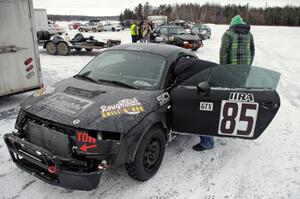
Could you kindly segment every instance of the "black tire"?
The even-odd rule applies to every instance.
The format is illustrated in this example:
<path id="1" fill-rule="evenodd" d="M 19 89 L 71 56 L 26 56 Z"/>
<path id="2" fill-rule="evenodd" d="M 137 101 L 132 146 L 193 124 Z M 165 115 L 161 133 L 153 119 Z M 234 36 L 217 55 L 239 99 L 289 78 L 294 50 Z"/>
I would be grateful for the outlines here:
<path id="1" fill-rule="evenodd" d="M 60 55 L 67 56 L 69 54 L 70 50 L 70 49 L 67 43 L 65 42 L 59 42 L 57 46 L 58 54 Z"/>
<path id="2" fill-rule="evenodd" d="M 83 49 L 81 48 L 73 48 L 77 51 L 81 51 Z"/>
<path id="3" fill-rule="evenodd" d="M 116 31 L 114 27 L 112 27 L 111 31 L 112 29 L 112 31 Z"/>
<path id="4" fill-rule="evenodd" d="M 56 55 L 58 52 L 57 46 L 54 42 L 50 41 L 46 44 L 46 49 L 48 53 L 48 54 L 52 55 Z"/>
<path id="5" fill-rule="evenodd" d="M 151 128 L 146 134 L 139 146 L 134 161 L 130 163 L 125 164 L 128 175 L 134 179 L 142 182 L 146 181 L 156 174 L 159 168 L 163 159 L 166 145 L 166 138 L 164 132 L 161 128 Z"/>
<path id="6" fill-rule="evenodd" d="M 92 28 L 92 32 L 97 32 L 96 28 Z"/>
<path id="7" fill-rule="evenodd" d="M 38 40 L 42 40 L 43 38 L 43 31 L 37 31 L 37 38 Z"/>
<path id="8" fill-rule="evenodd" d="M 83 28 L 79 28 L 78 30 L 79 32 L 83 32 Z"/>
<path id="9" fill-rule="evenodd" d="M 85 50 L 88 52 L 90 52 L 94 49 L 85 48 Z"/>
<path id="10" fill-rule="evenodd" d="M 44 40 L 50 40 L 51 36 L 50 32 L 46 31 L 44 31 Z"/>
<path id="11" fill-rule="evenodd" d="M 76 41 L 80 41 L 79 42 L 84 40 L 84 36 L 80 33 L 76 34 L 74 38 L 75 38 Z"/>

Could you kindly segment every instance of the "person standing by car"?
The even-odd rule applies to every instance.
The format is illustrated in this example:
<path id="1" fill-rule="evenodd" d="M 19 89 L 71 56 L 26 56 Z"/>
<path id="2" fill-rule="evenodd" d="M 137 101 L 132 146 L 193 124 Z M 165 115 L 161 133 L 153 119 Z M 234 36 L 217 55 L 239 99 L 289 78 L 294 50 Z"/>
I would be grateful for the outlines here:
<path id="1" fill-rule="evenodd" d="M 139 32 L 139 39 L 138 39 L 140 43 L 143 43 L 143 38 L 144 40 L 143 35 L 143 31 L 144 21 L 141 21 L 139 24 L 138 30 Z"/>
<path id="2" fill-rule="evenodd" d="M 230 24 L 229 29 L 223 35 L 219 54 L 220 58 L 220 64 L 224 65 L 225 64 L 237 64 L 252 65 L 253 59 L 254 59 L 255 49 L 253 36 L 250 31 L 250 26 L 244 22 L 242 17 L 240 15 L 236 15 L 236 16 L 232 18 Z M 192 147 L 196 151 L 201 151 L 213 148 L 214 144 L 214 140 L 213 137 L 200 136 L 200 143 Z"/>
<path id="3" fill-rule="evenodd" d="M 143 26 L 142 34 L 143 38 L 143 43 L 149 43 L 150 41 L 150 35 L 152 31 L 152 30 L 148 22 L 146 22 Z"/>
<path id="4" fill-rule="evenodd" d="M 223 34 L 220 51 L 220 64 L 243 64 L 252 65 L 253 59 L 254 59 L 255 49 L 253 36 L 250 31 L 250 26 L 244 22 L 242 17 L 239 15 L 237 15 L 231 19 L 231 21 L 229 29 Z"/>
<path id="5" fill-rule="evenodd" d="M 134 23 L 133 21 L 133 23 L 130 28 L 130 31 L 132 39 L 132 43 L 137 43 L 137 42 L 139 38 L 139 33 L 138 28 L 135 21 Z"/>

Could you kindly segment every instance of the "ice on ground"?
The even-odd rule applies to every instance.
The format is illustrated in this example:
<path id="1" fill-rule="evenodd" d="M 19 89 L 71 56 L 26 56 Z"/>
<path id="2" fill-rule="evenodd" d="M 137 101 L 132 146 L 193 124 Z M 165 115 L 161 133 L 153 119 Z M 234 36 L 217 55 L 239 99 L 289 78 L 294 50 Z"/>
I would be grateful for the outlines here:
<path id="1" fill-rule="evenodd" d="M 191 137 L 180 136 L 168 146 L 161 168 L 153 178 L 144 183 L 134 181 L 127 175 L 123 166 L 113 166 L 109 171 L 104 173 L 97 189 L 89 192 L 72 191 L 46 184 L 16 167 L 11 160 L 3 140 L 3 135 L 13 130 L 19 102 L 31 93 L 0 98 L 0 198 L 106 198 L 149 198 L 153 199 L 164 198 L 249 198 L 300 198 L 300 137 L 298 132 L 300 128 L 300 121 L 298 117 L 300 113 L 300 86 L 298 82 L 300 75 L 300 28 L 282 27 L 252 26 L 252 31 L 255 40 L 256 50 L 254 65 L 261 66 L 278 71 L 282 74 L 278 90 L 281 97 L 281 108 L 271 124 L 260 138 L 254 141 L 234 139 L 216 138 L 216 145 L 214 149 L 200 153 L 192 151 L 192 146 L 199 141 L 197 136 Z M 49 56 L 44 49 L 40 49 L 40 54 L 44 79 L 46 86 L 76 74 L 86 64 L 101 51 L 94 51 L 90 53 L 73 53 L 69 56 Z M 212 38 L 203 42 L 205 46 L 196 52 L 199 58 L 217 62 L 222 34 L 228 26 L 211 24 L 212 32 Z M 83 33 L 87 36 L 94 35 L 96 39 L 121 39 L 123 43 L 128 43 L 131 39 L 128 31 L 115 32 Z M 72 38 L 77 32 L 72 30 L 68 32 Z"/>

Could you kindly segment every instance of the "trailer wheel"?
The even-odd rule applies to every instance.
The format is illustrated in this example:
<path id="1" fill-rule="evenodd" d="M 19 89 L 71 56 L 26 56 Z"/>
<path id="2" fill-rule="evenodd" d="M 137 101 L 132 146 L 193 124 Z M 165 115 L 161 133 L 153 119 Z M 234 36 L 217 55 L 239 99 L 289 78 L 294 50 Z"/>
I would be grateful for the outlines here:
<path id="1" fill-rule="evenodd" d="M 46 45 L 46 49 L 48 53 L 48 54 L 52 55 L 56 55 L 58 52 L 57 46 L 53 41 L 49 41 Z"/>
<path id="2" fill-rule="evenodd" d="M 111 30 L 113 31 L 117 31 L 116 30 L 113 26 Z"/>
<path id="3" fill-rule="evenodd" d="M 144 182 L 151 178 L 158 170 L 160 166 L 163 159 L 166 145 L 166 138 L 164 132 L 161 128 L 152 128 L 146 134 L 139 146 L 134 161 L 130 163 L 125 164 L 126 169 L 129 176 L 136 180 Z"/>
<path id="4" fill-rule="evenodd" d="M 77 33 L 79 34 L 76 34 L 74 38 L 76 39 L 74 40 L 81 42 L 79 41 L 84 41 L 84 37 L 81 33 Z"/>
<path id="5" fill-rule="evenodd" d="M 92 32 L 96 32 L 97 31 L 96 28 L 92 28 Z"/>
<path id="6" fill-rule="evenodd" d="M 59 42 L 57 46 L 59 56 L 60 55 L 61 55 L 65 56 L 69 54 L 70 50 L 70 49 L 67 43 L 65 42 Z"/>
<path id="7" fill-rule="evenodd" d="M 88 52 L 90 52 L 94 49 L 90 48 L 86 48 L 84 49 Z"/>
<path id="8" fill-rule="evenodd" d="M 83 32 L 83 28 L 79 28 L 78 30 L 79 32 Z"/>

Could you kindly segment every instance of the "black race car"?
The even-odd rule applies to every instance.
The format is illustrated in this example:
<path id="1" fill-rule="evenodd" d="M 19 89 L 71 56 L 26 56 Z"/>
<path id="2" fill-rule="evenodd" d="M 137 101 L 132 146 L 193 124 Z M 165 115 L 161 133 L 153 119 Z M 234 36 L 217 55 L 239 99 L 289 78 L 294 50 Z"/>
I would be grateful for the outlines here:
<path id="1" fill-rule="evenodd" d="M 169 44 L 182 47 L 188 49 L 192 49 L 190 50 L 196 51 L 198 48 L 203 47 L 203 43 L 201 38 L 198 36 L 189 34 L 184 28 L 180 26 L 170 25 L 164 25 L 157 27 L 153 32 L 150 41 L 153 43 L 162 43 Z"/>
<path id="2" fill-rule="evenodd" d="M 166 144 L 172 140 L 177 134 L 186 134 L 215 136 L 250 139 L 255 139 L 259 137 L 269 124 L 279 109 L 280 99 L 275 89 L 279 80 L 279 73 L 254 66 L 220 65 L 211 62 L 200 60 L 191 52 L 175 46 L 155 44 L 128 44 L 110 48 L 99 55 L 95 58 L 75 76 L 56 83 L 53 87 L 41 89 L 22 103 L 15 127 L 17 131 L 3 136 L 13 160 L 18 167 L 51 184 L 78 190 L 90 190 L 97 187 L 102 173 L 113 164 L 124 164 L 129 175 L 139 181 L 146 181 L 156 173 L 160 166 L 164 155 Z"/>

